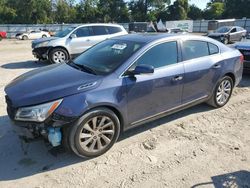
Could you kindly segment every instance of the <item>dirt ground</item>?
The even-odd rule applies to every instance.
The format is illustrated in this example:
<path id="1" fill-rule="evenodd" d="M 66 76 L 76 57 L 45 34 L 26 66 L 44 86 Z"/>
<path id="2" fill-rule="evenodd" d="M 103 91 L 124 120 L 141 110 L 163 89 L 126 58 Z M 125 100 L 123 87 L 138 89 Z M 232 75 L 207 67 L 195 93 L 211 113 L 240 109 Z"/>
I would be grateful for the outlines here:
<path id="1" fill-rule="evenodd" d="M 230 101 L 224 108 L 214 109 L 204 104 L 199 105 L 134 129 L 122 135 L 112 149 L 102 156 L 93 159 L 83 160 L 60 149 L 48 149 L 42 140 L 30 143 L 25 143 L 21 141 L 12 129 L 10 121 L 7 115 L 3 89 L 5 85 L 17 76 L 32 69 L 49 65 L 41 62 L 36 63 L 31 53 L 31 41 L 2 40 L 0 44 L 0 187 L 6 188 L 11 187 L 32 187 L 36 188 L 59 187 L 118 187 L 122 188 L 129 187 L 184 187 L 191 187 L 195 188 L 212 187 L 218 188 L 223 187 L 239 187 L 250 188 L 250 75 L 244 75 L 241 83 L 235 90 Z"/>

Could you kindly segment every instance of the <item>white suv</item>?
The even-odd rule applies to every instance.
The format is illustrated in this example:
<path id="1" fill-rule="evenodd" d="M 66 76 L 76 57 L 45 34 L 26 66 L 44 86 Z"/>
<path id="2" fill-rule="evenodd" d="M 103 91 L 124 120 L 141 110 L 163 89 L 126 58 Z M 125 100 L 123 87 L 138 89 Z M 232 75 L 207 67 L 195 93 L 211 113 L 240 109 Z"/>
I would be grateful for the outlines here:
<path id="1" fill-rule="evenodd" d="M 126 30 L 121 25 L 113 24 L 86 24 L 76 27 L 70 27 L 64 30 L 57 33 L 54 37 L 38 39 L 33 41 L 32 44 L 33 51 L 33 55 L 40 60 L 49 60 L 53 63 L 62 63 L 66 61 L 71 58 L 73 58 L 77 56 L 90 47 L 106 39 L 117 36 L 124 35 L 128 34 Z"/>

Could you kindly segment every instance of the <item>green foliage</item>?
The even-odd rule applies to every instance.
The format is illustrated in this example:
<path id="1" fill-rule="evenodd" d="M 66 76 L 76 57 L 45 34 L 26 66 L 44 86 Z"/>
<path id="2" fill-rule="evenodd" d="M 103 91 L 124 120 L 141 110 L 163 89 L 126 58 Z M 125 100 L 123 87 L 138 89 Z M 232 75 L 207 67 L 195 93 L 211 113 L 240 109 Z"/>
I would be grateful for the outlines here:
<path id="1" fill-rule="evenodd" d="M 228 18 L 230 17 L 232 18 L 236 18 L 240 19 L 244 17 L 250 18 L 250 1 L 248 0 L 224 0 L 225 2 L 225 11 L 224 16 Z"/>
<path id="2" fill-rule="evenodd" d="M 0 0 L 0 23 L 30 23 L 34 24 L 41 23 L 81 23 L 104 22 L 119 22 L 117 23 L 135 21 L 156 21 L 160 19 L 164 21 L 168 20 L 199 19 L 210 19 L 235 18 L 250 17 L 250 5 L 249 0 L 210 0 L 205 10 L 200 9 L 194 5 L 188 6 L 188 0 L 175 0 L 173 4 L 170 4 L 172 0 Z"/>
<path id="3" fill-rule="evenodd" d="M 202 10 L 195 5 L 194 4 L 189 7 L 188 15 L 187 15 L 189 19 L 196 20 L 202 19 L 203 18 L 202 15 L 203 14 Z"/>
<path id="4" fill-rule="evenodd" d="M 172 20 L 183 20 L 187 19 L 188 5 L 188 0 L 177 0 L 173 3 L 174 4 L 169 6 L 169 19 Z"/>
<path id="5" fill-rule="evenodd" d="M 203 14 L 204 18 L 207 19 L 221 19 L 223 15 L 224 11 L 224 3 L 220 2 L 215 2 L 213 3 L 208 3 L 208 5 Z"/>

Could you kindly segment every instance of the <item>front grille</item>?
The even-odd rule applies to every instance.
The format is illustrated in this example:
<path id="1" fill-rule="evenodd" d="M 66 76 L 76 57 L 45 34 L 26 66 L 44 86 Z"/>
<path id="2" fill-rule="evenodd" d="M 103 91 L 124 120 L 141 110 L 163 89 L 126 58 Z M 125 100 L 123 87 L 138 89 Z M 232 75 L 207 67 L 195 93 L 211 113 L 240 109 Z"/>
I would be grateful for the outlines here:
<path id="1" fill-rule="evenodd" d="M 244 58 L 244 60 L 249 61 L 250 61 L 250 50 L 246 50 L 240 49 L 238 50 L 243 54 Z"/>
<path id="2" fill-rule="evenodd" d="M 15 118 L 15 116 L 17 109 L 13 107 L 12 102 L 8 96 L 6 95 L 5 97 L 7 105 L 7 112 L 10 118 L 13 119 Z"/>

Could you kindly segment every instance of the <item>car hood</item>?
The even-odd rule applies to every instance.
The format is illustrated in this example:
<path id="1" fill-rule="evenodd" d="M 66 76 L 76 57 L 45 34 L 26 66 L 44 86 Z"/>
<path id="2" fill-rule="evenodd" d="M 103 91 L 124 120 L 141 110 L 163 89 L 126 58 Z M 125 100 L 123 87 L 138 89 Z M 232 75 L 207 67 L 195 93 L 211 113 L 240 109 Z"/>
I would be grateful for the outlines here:
<path id="1" fill-rule="evenodd" d="M 85 91 L 88 89 L 95 87 L 100 83 L 102 77 L 83 72 L 72 67 L 67 64 L 56 64 L 34 70 L 26 73 L 20 76 L 15 79 L 5 87 L 5 91 L 12 103 L 13 107 L 18 107 L 34 105 L 43 103 L 61 98 L 78 93 Z"/>
<path id="2" fill-rule="evenodd" d="M 34 45 L 44 42 L 46 42 L 58 39 L 58 37 L 47 37 L 43 38 L 40 38 L 33 41 L 32 40 L 32 45 Z"/>
<path id="3" fill-rule="evenodd" d="M 250 42 L 238 42 L 234 44 L 234 47 L 238 49 L 246 50 L 250 50 Z"/>

